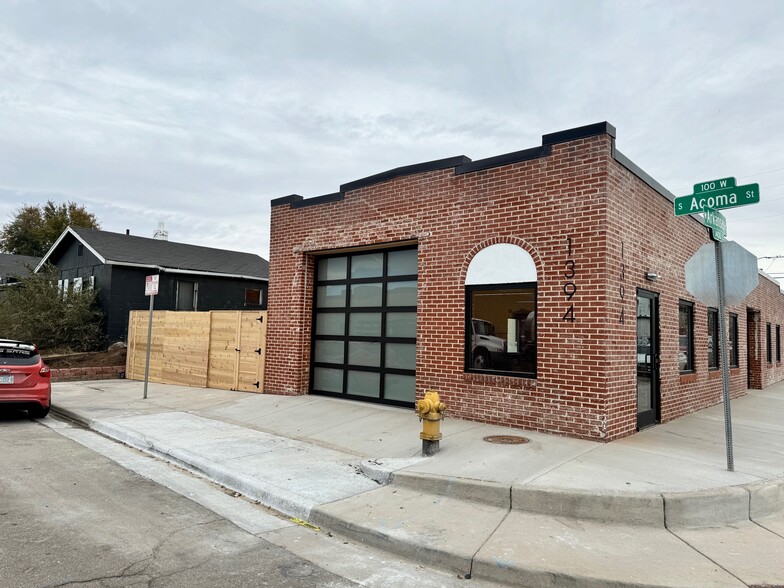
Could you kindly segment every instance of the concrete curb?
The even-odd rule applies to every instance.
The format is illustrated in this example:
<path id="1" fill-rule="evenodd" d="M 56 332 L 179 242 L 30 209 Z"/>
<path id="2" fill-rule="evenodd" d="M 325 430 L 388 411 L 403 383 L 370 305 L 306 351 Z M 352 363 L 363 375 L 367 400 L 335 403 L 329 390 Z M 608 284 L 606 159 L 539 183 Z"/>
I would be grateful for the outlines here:
<path id="1" fill-rule="evenodd" d="M 195 473 L 203 476 L 227 488 L 266 505 L 286 515 L 307 520 L 315 504 L 282 488 L 274 486 L 224 467 L 181 448 L 171 447 L 159 442 L 153 442 L 144 436 L 120 426 L 102 421 L 94 420 L 87 422 L 83 419 L 70 419 L 83 424 L 92 430 L 103 435 L 150 454 Z M 70 418 L 71 411 L 60 411 L 63 416 Z"/>
<path id="2" fill-rule="evenodd" d="M 552 488 L 539 488 L 520 486 L 513 486 L 511 490 L 511 509 L 551 516 L 590 520 L 603 523 L 642 526 L 664 527 L 665 520 L 664 501 L 660 494 L 652 493 L 599 493 L 576 490 L 563 490 Z"/>
<path id="3" fill-rule="evenodd" d="M 393 472 L 391 479 L 391 483 L 424 493 L 470 501 L 506 509 L 510 508 L 511 501 L 510 496 L 510 485 L 485 481 L 410 472 Z"/>

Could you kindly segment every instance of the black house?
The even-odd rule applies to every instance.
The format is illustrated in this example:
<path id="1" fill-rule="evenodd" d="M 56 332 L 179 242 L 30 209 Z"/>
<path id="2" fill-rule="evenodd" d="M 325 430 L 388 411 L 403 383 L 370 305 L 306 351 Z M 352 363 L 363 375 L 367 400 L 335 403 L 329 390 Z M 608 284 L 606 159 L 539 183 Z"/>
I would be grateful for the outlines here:
<path id="1" fill-rule="evenodd" d="M 105 331 L 108 342 L 127 341 L 129 310 L 145 310 L 149 308 L 149 297 L 145 296 L 145 278 L 149 275 L 159 274 L 159 290 L 154 301 L 154 309 L 160 310 L 206 311 L 211 310 L 266 310 L 268 279 L 268 262 L 257 255 L 198 246 L 79 227 L 68 227 L 49 250 L 34 270 L 38 271 L 48 262 L 57 268 L 58 284 L 65 292 L 90 287 L 98 290 L 98 299 L 105 316 Z"/>

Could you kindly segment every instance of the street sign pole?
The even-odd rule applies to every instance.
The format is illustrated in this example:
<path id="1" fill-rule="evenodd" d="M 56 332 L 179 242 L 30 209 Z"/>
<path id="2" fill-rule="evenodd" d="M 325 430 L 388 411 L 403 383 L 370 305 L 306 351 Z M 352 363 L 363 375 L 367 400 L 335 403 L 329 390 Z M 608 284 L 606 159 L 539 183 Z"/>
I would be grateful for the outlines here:
<path id="1" fill-rule="evenodd" d="M 675 217 L 703 212 L 704 222 L 714 243 L 716 277 L 717 281 L 715 289 L 718 309 L 720 362 L 722 371 L 727 470 L 734 471 L 734 464 L 731 417 L 728 345 L 725 317 L 725 306 L 728 294 L 725 288 L 723 250 L 727 246 L 731 266 L 740 278 L 746 275 L 744 256 L 738 253 L 738 247 L 730 248 L 731 243 L 722 243 L 726 236 L 727 230 L 726 219 L 717 210 L 758 203 L 760 199 L 759 184 L 737 186 L 734 176 L 695 184 L 692 195 L 674 198 Z M 706 243 L 686 264 L 686 289 L 696 297 L 706 303 L 706 298 L 714 299 L 708 292 L 706 277 L 710 273 L 709 265 L 704 263 L 705 256 L 710 250 Z M 730 281 L 729 304 L 738 304 L 753 288 L 752 280 L 739 279 Z M 753 261 L 754 278 L 758 280 L 756 260 Z"/>
<path id="2" fill-rule="evenodd" d="M 729 366 L 729 360 L 727 351 L 727 332 L 725 318 L 725 297 L 722 244 L 718 239 L 714 241 L 715 250 L 718 292 L 719 347 L 722 371 L 723 391 L 727 470 L 734 471 L 734 465 L 730 397 Z"/>
<path id="3" fill-rule="evenodd" d="M 143 399 L 147 398 L 149 375 L 149 371 L 151 344 L 152 321 L 154 305 L 154 299 L 158 292 L 159 282 L 159 275 L 148 275 L 145 280 L 145 295 L 150 296 L 150 302 L 148 320 L 148 331 L 146 357 L 144 384 Z"/>
<path id="4" fill-rule="evenodd" d="M 144 387 L 143 398 L 147 399 L 148 388 L 151 342 L 152 321 L 155 295 L 150 295 L 150 301 L 148 321 L 148 331 L 147 344 L 145 368 Z"/>

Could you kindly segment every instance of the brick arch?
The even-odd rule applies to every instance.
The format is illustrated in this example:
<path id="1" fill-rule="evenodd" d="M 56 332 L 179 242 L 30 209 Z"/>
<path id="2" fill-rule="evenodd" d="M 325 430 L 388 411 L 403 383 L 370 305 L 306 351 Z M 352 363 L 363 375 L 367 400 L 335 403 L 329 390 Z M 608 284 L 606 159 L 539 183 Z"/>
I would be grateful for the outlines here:
<path id="1" fill-rule="evenodd" d="M 544 282 L 544 267 L 540 256 L 537 250 L 527 241 L 519 237 L 508 235 L 503 236 L 498 236 L 487 239 L 477 244 L 465 255 L 459 276 L 459 286 L 464 288 L 468 268 L 471 262 L 478 252 L 492 245 L 499 244 L 510 244 L 518 246 L 529 254 L 533 260 L 537 271 L 537 285 L 542 285 Z"/>

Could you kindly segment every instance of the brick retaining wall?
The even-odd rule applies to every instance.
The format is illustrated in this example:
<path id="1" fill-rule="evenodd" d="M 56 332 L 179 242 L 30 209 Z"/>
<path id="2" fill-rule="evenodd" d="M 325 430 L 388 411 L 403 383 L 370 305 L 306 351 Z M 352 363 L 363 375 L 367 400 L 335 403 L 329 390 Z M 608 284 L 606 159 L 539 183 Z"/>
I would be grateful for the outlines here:
<path id="1" fill-rule="evenodd" d="M 107 367 L 90 367 L 74 368 L 52 369 L 51 374 L 52 381 L 57 382 L 79 381 L 84 380 L 119 379 L 123 379 L 125 374 L 125 366 L 109 366 Z"/>

